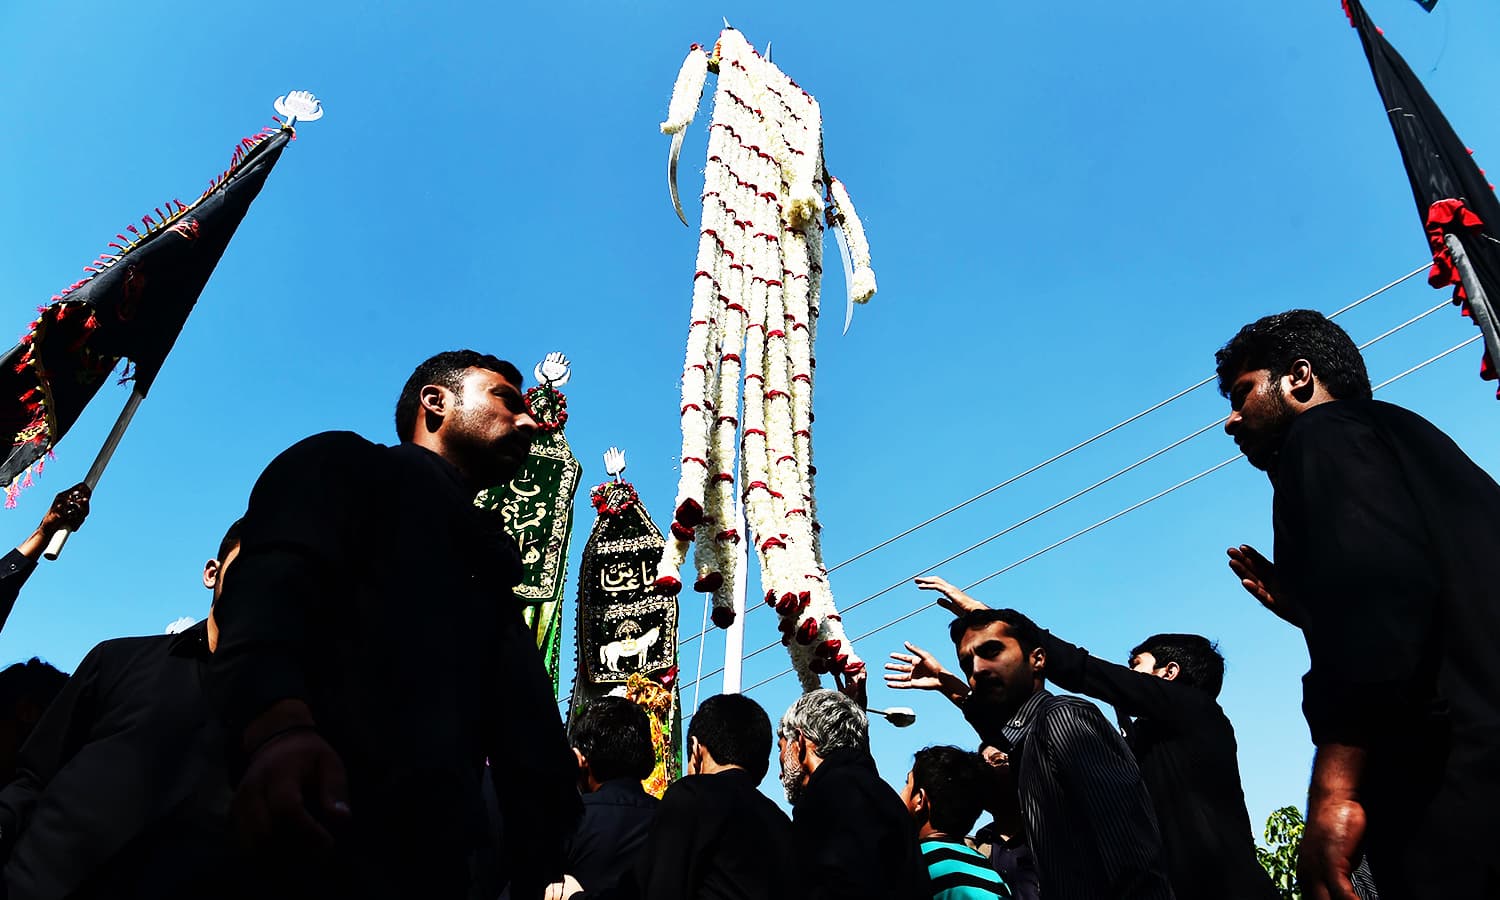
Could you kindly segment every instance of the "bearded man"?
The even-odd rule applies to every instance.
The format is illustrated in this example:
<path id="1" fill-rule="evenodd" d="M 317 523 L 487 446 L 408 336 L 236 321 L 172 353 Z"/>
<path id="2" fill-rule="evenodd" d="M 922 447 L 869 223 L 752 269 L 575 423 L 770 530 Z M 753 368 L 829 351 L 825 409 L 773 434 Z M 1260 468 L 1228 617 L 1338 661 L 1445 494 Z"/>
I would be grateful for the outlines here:
<path id="1" fill-rule="evenodd" d="M 415 368 L 396 403 L 397 446 L 381 446 L 346 431 L 320 434 L 289 448 L 264 471 L 251 494 L 235 573 L 218 604 L 220 638 L 212 669 L 217 709 L 233 734 L 244 771 L 234 805 L 239 827 L 260 852 L 267 896 L 458 898 L 468 894 L 475 860 L 489 839 L 480 783 L 487 758 L 495 775 L 495 791 L 506 826 L 502 856 L 515 900 L 537 897 L 563 874 L 563 847 L 582 809 L 575 786 L 577 770 L 543 665 L 512 590 L 521 578 L 519 553 L 496 516 L 474 506 L 477 491 L 510 480 L 524 463 L 536 424 L 529 413 L 516 367 L 495 357 L 466 350 L 438 354 Z"/>
<path id="2" fill-rule="evenodd" d="M 869 751 L 868 718 L 860 706 L 844 694 L 830 690 L 817 690 L 801 695 L 784 714 L 777 731 L 782 783 L 793 809 L 793 839 L 798 851 L 792 863 L 804 900 L 930 900 L 932 892 L 921 853 L 916 826 L 899 794 L 881 779 Z"/>
<path id="3" fill-rule="evenodd" d="M 1216 354 L 1219 388 L 1232 405 L 1224 430 L 1272 483 L 1276 565 L 1247 545 L 1229 551 L 1231 567 L 1250 593 L 1305 634 L 1310 660 L 1302 703 L 1316 751 L 1300 865 L 1304 897 L 1354 899 L 1350 872 L 1364 846 L 1382 898 L 1500 896 L 1500 870 L 1489 839 L 1500 830 L 1500 579 L 1500 486 L 1433 425 L 1406 409 L 1374 400 L 1363 358 L 1346 332 L 1316 311 L 1292 310 L 1248 324 Z"/>

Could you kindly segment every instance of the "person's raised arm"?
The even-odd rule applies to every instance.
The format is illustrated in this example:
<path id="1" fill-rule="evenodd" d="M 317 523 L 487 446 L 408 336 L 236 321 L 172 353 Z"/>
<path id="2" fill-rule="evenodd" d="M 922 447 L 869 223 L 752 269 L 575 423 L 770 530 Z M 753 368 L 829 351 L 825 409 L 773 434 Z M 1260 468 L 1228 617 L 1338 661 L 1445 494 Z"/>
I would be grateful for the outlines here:
<path id="1" fill-rule="evenodd" d="M 1187 717 L 1212 704 L 1212 698 L 1208 693 L 1183 683 L 1168 680 L 1090 655 L 1088 651 L 1061 639 L 1044 630 L 1039 641 L 1046 655 L 1045 672 L 1047 680 L 1067 691 L 1092 697 L 1109 704 L 1128 716 L 1148 716 L 1162 722 Z M 1157 660 L 1162 666 L 1171 660 Z"/>
<path id="2" fill-rule="evenodd" d="M 894 652 L 889 655 L 893 662 L 885 663 L 885 680 L 888 687 L 897 690 L 931 690 L 942 694 L 957 706 L 962 707 L 970 691 L 969 685 L 964 679 L 943 667 L 932 654 L 909 642 L 904 642 L 906 653 Z"/>
<path id="3" fill-rule="evenodd" d="M 33 532 L 12 551 L 0 558 L 0 629 L 4 626 L 21 590 L 35 569 L 41 553 L 56 532 L 61 529 L 79 530 L 88 514 L 91 491 L 86 484 L 80 483 L 56 495 L 46 514 Z"/>

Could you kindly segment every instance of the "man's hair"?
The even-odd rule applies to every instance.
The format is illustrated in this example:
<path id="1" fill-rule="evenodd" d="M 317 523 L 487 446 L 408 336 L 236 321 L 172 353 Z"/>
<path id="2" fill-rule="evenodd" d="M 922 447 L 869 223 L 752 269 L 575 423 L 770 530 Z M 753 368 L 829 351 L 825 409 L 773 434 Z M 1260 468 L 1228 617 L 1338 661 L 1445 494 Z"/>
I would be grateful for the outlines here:
<path id="1" fill-rule="evenodd" d="M 601 782 L 622 778 L 641 780 L 649 777 L 655 766 L 655 753 L 648 714 L 642 707 L 626 698 L 607 696 L 590 703 L 573 722 L 571 742 L 586 758 L 594 778 Z"/>
<path id="2" fill-rule="evenodd" d="M 978 754 L 953 746 L 938 745 L 924 748 L 915 753 L 911 773 L 913 790 L 926 790 L 929 806 L 929 822 L 933 828 L 951 836 L 966 836 L 981 814 L 992 787 L 991 767 Z"/>
<path id="3" fill-rule="evenodd" d="M 228 528 L 224 534 L 219 545 L 216 560 L 221 563 L 241 542 L 241 536 L 244 520 L 243 516 L 233 522 Z"/>
<path id="4" fill-rule="evenodd" d="M 836 750 L 847 749 L 869 752 L 868 717 L 857 703 L 841 692 L 823 689 L 805 693 L 794 702 L 781 719 L 778 736 L 787 740 L 794 740 L 799 733 L 815 746 L 820 756 L 825 756 Z"/>
<path id="5" fill-rule="evenodd" d="M 692 717 L 687 734 L 689 739 L 696 739 L 718 764 L 740 766 L 759 784 L 768 771 L 773 742 L 771 722 L 767 713 L 756 701 L 741 694 L 720 694 L 704 700 Z"/>
<path id="6" fill-rule="evenodd" d="M 971 610 L 960 615 L 950 625 L 950 637 L 956 648 L 960 644 L 965 634 L 970 631 L 982 629 L 997 622 L 1006 624 L 1010 633 L 1017 641 L 1023 653 L 1028 655 L 1040 645 L 1042 630 L 1028 617 L 1016 610 L 1008 609 L 981 609 Z"/>
<path id="7" fill-rule="evenodd" d="M 1174 662 L 1178 664 L 1180 673 L 1176 679 L 1217 697 L 1222 687 L 1225 665 L 1223 655 L 1218 651 L 1216 643 L 1201 635 L 1172 633 L 1151 635 L 1130 651 L 1132 658 L 1142 653 L 1151 653 L 1158 669 Z"/>
<path id="8" fill-rule="evenodd" d="M 419 395 L 422 387 L 429 384 L 436 385 L 455 391 L 459 389 L 465 371 L 471 367 L 495 372 L 503 376 L 519 390 L 523 383 L 522 375 L 515 365 L 494 356 L 466 349 L 439 353 L 418 365 L 404 385 L 395 407 L 395 423 L 398 439 L 402 441 L 410 440 L 414 433 L 420 410 Z"/>
<path id="9" fill-rule="evenodd" d="M 35 656 L 23 663 L 15 663 L 0 671 L 0 717 L 10 716 L 17 703 L 23 700 L 29 700 L 39 708 L 44 709 L 49 706 L 68 679 L 68 675 Z"/>
<path id="10" fill-rule="evenodd" d="M 1292 310 L 1264 317 L 1245 326 L 1215 354 L 1219 391 L 1227 397 L 1234 382 L 1242 372 L 1266 369 L 1276 378 L 1286 374 L 1296 360 L 1305 359 L 1311 364 L 1315 377 L 1335 399 L 1356 399 L 1372 397 L 1370 380 L 1360 351 L 1345 331 L 1319 312 L 1308 310 Z"/>

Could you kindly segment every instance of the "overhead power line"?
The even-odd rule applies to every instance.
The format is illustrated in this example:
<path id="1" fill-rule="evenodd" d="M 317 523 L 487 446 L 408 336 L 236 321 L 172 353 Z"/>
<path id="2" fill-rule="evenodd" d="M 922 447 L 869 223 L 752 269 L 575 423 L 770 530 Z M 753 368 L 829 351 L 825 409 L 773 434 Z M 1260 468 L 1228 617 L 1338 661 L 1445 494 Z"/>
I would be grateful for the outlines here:
<path id="1" fill-rule="evenodd" d="M 967 585 L 963 590 L 968 591 L 1093 531 L 1228 466 L 1240 458 L 1238 453 L 1198 473 L 1021 558 Z M 1478 341 L 1482 336 L 1477 334 L 1379 383 L 1372 390 L 1378 391 Z M 854 641 L 862 641 L 938 605 L 935 601 L 919 606 L 857 637 Z M 788 667 L 744 689 L 746 693 L 769 684 L 796 671 Z M 1362 345 L 1367 346 L 1395 332 L 1399 327 Z M 780 641 L 759 649 L 747 658 L 778 645 Z M 1410 321 L 1419 320 L 1434 311 L 1430 310 Z M 1446 301 L 1437 308 L 1449 305 Z M 719 673 L 710 673 L 704 679 Z"/>
<path id="2" fill-rule="evenodd" d="M 1060 500 L 953 554 L 887 586 L 878 591 L 859 600 L 842 610 L 846 613 L 910 583 L 912 579 L 928 573 L 992 542 L 1056 510 L 1077 500 L 1151 461 L 1215 428 L 1223 421 L 1222 417 L 1217 417 L 1200 428 L 1147 455 L 1082 489 Z M 1359 345 L 1359 349 L 1364 350 L 1433 314 L 1452 305 L 1446 298 L 1427 310 L 1391 328 Z M 679 648 L 705 635 L 709 629 L 704 625 L 700 633 L 679 642 Z M 1373 294 L 1344 308 L 1341 312 L 1352 308 Z M 721 672 L 722 668 L 715 671 L 698 677 L 710 677 Z M 747 609 L 746 615 L 761 607 L 757 604 Z M 992 489 L 971 499 L 976 499 L 996 490 Z M 762 648 L 754 652 L 752 656 L 769 648 Z M 1202 383 L 1214 380 L 1210 378 Z M 1029 472 L 1039 467 L 1033 467 Z"/>

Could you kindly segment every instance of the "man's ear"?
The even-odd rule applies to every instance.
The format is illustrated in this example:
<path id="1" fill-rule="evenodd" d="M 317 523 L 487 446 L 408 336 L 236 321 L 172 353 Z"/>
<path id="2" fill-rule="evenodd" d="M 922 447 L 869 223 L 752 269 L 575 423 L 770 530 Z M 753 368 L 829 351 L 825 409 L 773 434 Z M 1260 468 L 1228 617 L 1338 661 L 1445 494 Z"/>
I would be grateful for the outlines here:
<path id="1" fill-rule="evenodd" d="M 1046 655 L 1045 651 L 1042 647 L 1038 646 L 1029 655 L 1028 660 L 1034 673 L 1044 673 L 1046 666 Z"/>
<path id="2" fill-rule="evenodd" d="M 210 559 L 205 563 L 202 576 L 202 583 L 205 588 L 212 590 L 216 587 L 221 569 L 218 559 Z"/>
<path id="3" fill-rule="evenodd" d="M 1298 359 L 1293 362 L 1285 376 L 1287 392 L 1300 401 L 1305 401 L 1310 399 L 1316 387 L 1316 379 L 1312 364 L 1307 359 Z"/>
<path id="4" fill-rule="evenodd" d="M 429 384 L 424 386 L 419 390 L 418 399 L 426 426 L 429 431 L 437 430 L 450 408 L 452 401 L 451 392 L 442 386 Z"/>
<path id="5" fill-rule="evenodd" d="M 587 759 L 583 753 L 575 747 L 573 750 L 578 766 L 580 770 L 586 770 L 588 766 Z"/>
<path id="6" fill-rule="evenodd" d="M 919 816 L 925 816 L 930 815 L 930 802 L 927 794 L 925 788 L 919 788 L 913 796 L 913 814 Z"/>
<path id="7" fill-rule="evenodd" d="M 1176 679 L 1181 674 L 1181 666 L 1176 662 L 1169 662 L 1163 667 L 1163 673 L 1161 677 L 1165 680 L 1171 681 Z"/>

